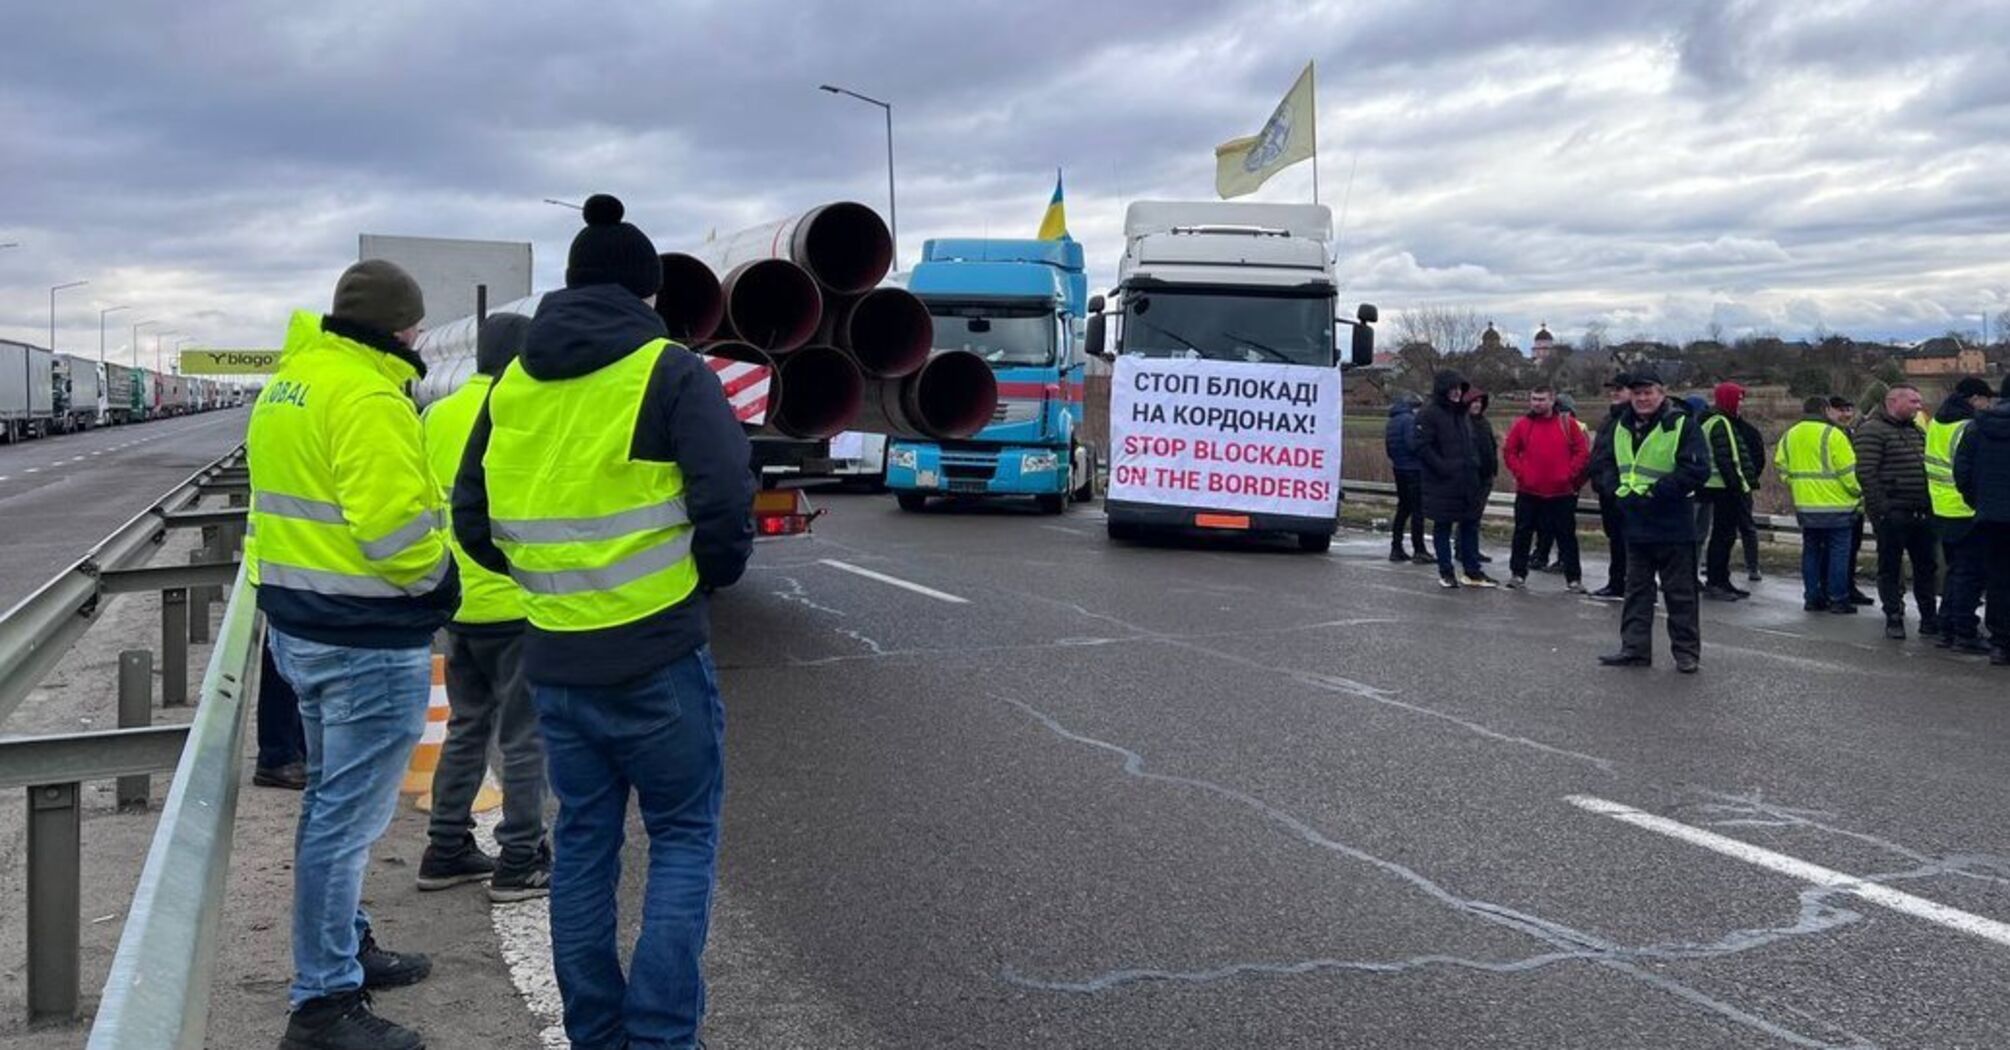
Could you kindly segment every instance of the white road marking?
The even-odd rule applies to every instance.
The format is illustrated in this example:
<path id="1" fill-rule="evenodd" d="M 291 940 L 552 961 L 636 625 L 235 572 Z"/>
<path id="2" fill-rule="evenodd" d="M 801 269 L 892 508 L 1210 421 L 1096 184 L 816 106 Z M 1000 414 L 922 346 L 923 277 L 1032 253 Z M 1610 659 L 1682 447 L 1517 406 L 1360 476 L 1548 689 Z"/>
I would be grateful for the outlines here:
<path id="1" fill-rule="evenodd" d="M 570 1045 L 562 1028 L 562 1002 L 556 982 L 552 956 L 548 899 L 540 898 L 522 902 L 490 904 L 490 920 L 514 986 L 541 1027 L 539 1038 L 544 1050 L 565 1050 Z M 478 845 L 493 856 L 500 856 L 500 850 L 494 839 L 494 830 L 501 820 L 500 808 L 475 815 L 475 834 Z"/>
<path id="2" fill-rule="evenodd" d="M 952 604 L 969 604 L 968 599 L 933 589 L 916 583 L 833 559 L 819 559 L 820 564 L 828 566 L 866 578 L 871 579 Z"/>
<path id="3" fill-rule="evenodd" d="M 32 467 L 26 469 L 26 473 L 35 473 L 39 472 L 40 468 Z"/>
<path id="4" fill-rule="evenodd" d="M 1846 892 L 1860 899 L 2010 948 L 2010 924 L 1960 910 L 1854 876 L 1614 802 L 1590 796 L 1574 795 L 1566 799 L 1577 807 L 1716 852 L 1801 881 Z"/>
<path id="5" fill-rule="evenodd" d="M 1084 536 L 1089 534 L 1086 531 L 1065 526 L 1049 524 L 1042 524 L 1040 527 L 1048 530 L 1076 536 Z"/>

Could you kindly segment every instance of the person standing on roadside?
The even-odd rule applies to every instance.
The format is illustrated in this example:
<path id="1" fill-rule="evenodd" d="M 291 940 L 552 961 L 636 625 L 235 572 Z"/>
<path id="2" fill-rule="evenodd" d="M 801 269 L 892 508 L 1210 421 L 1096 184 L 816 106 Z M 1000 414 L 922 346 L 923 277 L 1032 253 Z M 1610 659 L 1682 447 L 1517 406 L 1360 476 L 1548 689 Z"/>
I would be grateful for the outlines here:
<path id="1" fill-rule="evenodd" d="M 648 237 L 626 221 L 620 200 L 596 194 L 581 209 L 586 224 L 570 245 L 564 289 L 542 298 L 522 354 L 495 383 L 468 441 L 453 499 L 454 532 L 471 559 L 518 582 L 528 622 L 521 656 L 543 733 L 552 790 L 559 800 L 549 902 L 552 955 L 568 1036 L 576 1048 L 688 1048 L 696 1042 L 706 1003 L 701 965 L 715 883 L 723 783 L 724 712 L 708 642 L 706 594 L 740 579 L 752 550 L 750 445 L 718 380 L 697 355 L 670 342 L 653 304 L 662 282 L 661 262 Z M 640 938 L 623 973 L 616 906 L 631 797 L 650 840 Z"/>
<path id="2" fill-rule="evenodd" d="M 1432 523 L 1434 551 L 1442 588 L 1458 588 L 1461 584 L 1488 589 L 1497 585 L 1484 572 L 1478 558 L 1478 527 L 1488 492 L 1482 481 L 1482 442 L 1465 401 L 1469 386 L 1460 374 L 1446 369 L 1434 377 L 1432 400 L 1417 412 L 1416 448 L 1422 470 L 1422 510 Z M 1454 574 L 1454 531 L 1457 557 L 1463 576 Z"/>
<path id="3" fill-rule="evenodd" d="M 1666 608 L 1671 649 L 1678 672 L 1689 674 L 1700 670 L 1701 642 L 1694 515 L 1690 497 L 1709 477 L 1709 452 L 1697 421 L 1673 406 L 1657 374 L 1643 368 L 1629 376 L 1630 403 L 1617 420 L 1610 439 L 1597 455 L 1612 461 L 1603 468 L 1616 479 L 1615 498 L 1626 521 L 1627 590 L 1622 615 L 1620 651 L 1598 658 L 1605 667 L 1651 667 L 1657 576 Z"/>
<path id="4" fill-rule="evenodd" d="M 1711 473 L 1698 499 L 1709 515 L 1705 561 L 1705 598 L 1720 601 L 1739 601 L 1751 595 L 1733 584 L 1730 575 L 1730 549 L 1740 533 L 1742 519 L 1749 496 L 1744 454 L 1732 417 L 1742 396 L 1742 389 L 1733 383 L 1722 383 L 1712 392 L 1716 405 L 1697 413 L 1711 453 Z"/>
<path id="5" fill-rule="evenodd" d="M 1621 513 L 1617 497 L 1618 478 L 1610 448 L 1613 432 L 1622 413 L 1629 409 L 1631 376 L 1620 372 L 1605 384 L 1609 401 L 1607 416 L 1594 434 L 1589 479 L 1599 502 L 1602 532 L 1608 542 L 1609 556 L 1608 580 L 1604 586 L 1590 595 L 1596 599 L 1615 602 L 1624 600 L 1626 588 L 1625 516 Z"/>
<path id="6" fill-rule="evenodd" d="M 1530 561 L 1530 571 L 1535 572 L 1562 574 L 1563 566 L 1553 558 L 1553 538 L 1538 532 Z M 1588 455 L 1592 440 L 1592 432 L 1577 415 L 1577 406 L 1572 395 L 1560 391 L 1555 394 L 1555 410 L 1568 418 L 1584 437 Z M 1573 531 L 1578 492 L 1583 486 L 1585 475 L 1582 471 L 1575 481 L 1572 494 Z"/>
<path id="7" fill-rule="evenodd" d="M 1935 528 L 1947 566 L 1945 586 L 1939 611 L 1940 631 L 1935 647 L 1973 653 L 1988 652 L 1989 646 L 1979 638 L 1978 612 L 1986 575 L 1987 539 L 1978 529 L 1975 510 L 1955 484 L 1953 469 L 1955 457 L 1977 414 L 1989 410 L 1995 393 L 1981 378 L 1964 377 L 1944 401 L 1927 427 L 1925 460 Z"/>
<path id="8" fill-rule="evenodd" d="M 486 879 L 491 901 L 512 902 L 548 895 L 551 858 L 544 827 L 545 769 L 537 719 L 520 661 L 525 619 L 521 592 L 514 580 L 476 564 L 455 542 L 454 551 L 463 584 L 462 601 L 447 629 L 445 683 L 452 714 L 434 777 L 429 839 L 417 876 L 418 889 L 432 891 Z M 522 351 L 531 319 L 519 314 L 503 313 L 485 318 L 478 329 L 475 373 L 459 390 L 427 407 L 422 417 L 429 466 L 444 498 L 450 498 L 471 431 L 496 378 Z M 503 818 L 494 831 L 500 857 L 490 858 L 474 843 L 472 806 L 485 778 L 492 743 L 501 750 Z"/>
<path id="9" fill-rule="evenodd" d="M 1514 530 L 1511 546 L 1509 588 L 1526 587 L 1531 541 L 1538 535 L 1553 543 L 1565 575 L 1566 590 L 1575 593 L 1583 591 L 1575 522 L 1576 489 L 1589 464 L 1589 443 L 1574 418 L 1555 410 L 1554 391 L 1545 385 L 1531 391 L 1529 411 L 1511 426 L 1504 445 L 1504 460 L 1516 483 Z"/>
<path id="10" fill-rule="evenodd" d="M 1775 464 L 1790 489 L 1803 541 L 1802 570 L 1805 609 L 1810 612 L 1827 611 L 1838 614 L 1853 614 L 1858 610 L 1850 597 L 1849 568 L 1851 530 L 1862 494 L 1855 472 L 1855 455 L 1849 435 L 1836 423 L 1827 399 L 1812 396 L 1804 403 L 1804 417 L 1783 435 L 1775 451 Z"/>
<path id="11" fill-rule="evenodd" d="M 1764 436 L 1758 428 L 1742 415 L 1743 388 L 1726 382 L 1718 387 L 1718 403 L 1720 410 L 1730 417 L 1736 439 L 1741 463 L 1745 471 L 1745 490 L 1742 496 L 1738 526 L 1739 539 L 1749 582 L 1760 582 L 1763 577 L 1759 560 L 1759 540 L 1754 514 L 1754 495 L 1760 488 L 1764 470 L 1768 460 Z M 1731 387 L 1735 394 L 1723 391 L 1725 387 Z"/>
<path id="12" fill-rule="evenodd" d="M 1482 497 L 1480 505 L 1480 517 L 1475 520 L 1476 535 L 1483 541 L 1483 534 L 1477 530 L 1500 470 L 1499 440 L 1486 413 L 1490 407 L 1490 394 L 1476 388 L 1469 392 L 1466 405 L 1475 425 L 1474 434 L 1479 446 Z M 1483 565 L 1493 560 L 1476 541 L 1477 558 Z"/>
<path id="13" fill-rule="evenodd" d="M 1404 392 L 1392 399 L 1385 431 L 1385 450 L 1395 479 L 1398 501 L 1391 527 L 1391 546 L 1390 561 L 1423 563 L 1433 560 L 1424 547 L 1424 516 L 1421 509 L 1421 465 L 1416 450 L 1416 410 L 1419 400 L 1413 395 Z M 1406 528 L 1411 538 L 1411 550 L 1406 552 L 1403 544 Z"/>
<path id="14" fill-rule="evenodd" d="M 1990 663 L 1995 666 L 2010 666 L 2010 399 L 2003 399 L 1977 415 L 1955 453 L 1953 470 L 1958 493 L 1976 512 L 1976 525 L 1987 565 L 1986 588 L 1987 624 L 1990 636 Z"/>
<path id="15" fill-rule="evenodd" d="M 1905 640 L 1905 562 L 1910 561 L 1913 590 L 1919 613 L 1919 632 L 1923 638 L 1937 635 L 1937 544 L 1931 521 L 1932 504 L 1925 464 L 1926 436 L 1921 417 L 1923 402 L 1919 391 L 1907 383 L 1889 388 L 1883 401 L 1858 426 L 1853 441 L 1866 518 L 1872 523 L 1877 541 L 1878 589 L 1886 621 L 1885 638 Z"/>
<path id="16" fill-rule="evenodd" d="M 277 667 L 297 693 L 307 742 L 307 773 L 295 846 L 291 1008 L 283 1045 L 288 1050 L 417 1050 L 421 1036 L 372 1013 L 368 990 L 416 983 L 432 970 L 428 957 L 380 949 L 360 900 L 371 847 L 391 822 L 409 757 L 423 730 L 431 685 L 431 640 L 459 604 L 459 577 L 445 538 L 441 494 L 427 470 L 419 418 L 405 387 L 425 373 L 413 346 L 424 311 L 421 289 L 408 273 L 384 260 L 352 265 L 338 280 L 329 314 L 295 313 L 278 366 L 254 407 L 247 432 L 254 558 L 248 568 Z"/>
<path id="17" fill-rule="evenodd" d="M 1876 601 L 1863 592 L 1858 584 L 1861 551 L 1866 533 L 1866 521 L 1860 509 L 1851 526 L 1850 545 L 1848 559 L 1849 599 L 1856 606 L 1871 606 Z M 1854 435 L 1860 423 L 1855 403 L 1838 395 L 1828 398 L 1828 418 L 1854 440 Z"/>

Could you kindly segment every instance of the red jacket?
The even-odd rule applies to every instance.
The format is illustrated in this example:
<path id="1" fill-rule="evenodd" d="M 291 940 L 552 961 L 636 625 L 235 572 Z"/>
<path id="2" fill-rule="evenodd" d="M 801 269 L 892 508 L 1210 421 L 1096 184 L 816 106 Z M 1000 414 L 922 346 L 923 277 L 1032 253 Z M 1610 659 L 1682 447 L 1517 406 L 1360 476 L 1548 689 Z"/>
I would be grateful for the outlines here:
<path id="1" fill-rule="evenodd" d="M 1515 421 L 1506 438 L 1504 456 L 1507 467 L 1515 479 L 1518 492 L 1544 498 L 1574 495 L 1583 482 L 1589 464 L 1589 444 L 1583 431 L 1570 416 L 1554 412 L 1550 417 L 1540 419 L 1526 414 Z"/>

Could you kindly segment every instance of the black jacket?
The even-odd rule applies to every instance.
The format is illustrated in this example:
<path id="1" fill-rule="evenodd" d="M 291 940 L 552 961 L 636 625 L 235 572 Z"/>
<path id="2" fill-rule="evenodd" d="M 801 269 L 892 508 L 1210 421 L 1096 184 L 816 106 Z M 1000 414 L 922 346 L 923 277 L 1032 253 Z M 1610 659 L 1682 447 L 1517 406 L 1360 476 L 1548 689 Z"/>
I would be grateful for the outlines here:
<path id="1" fill-rule="evenodd" d="M 1608 498 L 1616 492 L 1618 481 L 1615 461 L 1610 452 L 1612 437 L 1622 413 L 1627 408 L 1624 403 L 1609 405 L 1607 416 L 1599 425 L 1593 437 L 1590 461 L 1587 470 L 1588 476 L 1595 493 Z"/>
<path id="2" fill-rule="evenodd" d="M 1907 514 L 1923 517 L 1931 514 L 1931 500 L 1925 470 L 1925 434 L 1919 425 L 1894 420 L 1880 404 L 1857 428 L 1851 438 L 1857 460 L 1855 470 L 1862 489 L 1866 518 L 1875 525 L 1893 514 Z"/>
<path id="3" fill-rule="evenodd" d="M 2005 400 L 1988 411 L 1977 414 L 1957 448 L 1954 463 L 1955 484 L 1965 500 L 1976 510 L 1976 520 L 1983 523 L 2010 524 L 2010 400 Z"/>
<path id="4" fill-rule="evenodd" d="M 1680 425 L 1681 433 L 1676 452 L 1676 467 L 1672 474 L 1656 482 L 1649 494 L 1617 499 L 1626 522 L 1625 536 L 1628 543 L 1694 543 L 1696 539 L 1694 505 L 1689 497 L 1707 482 L 1710 471 L 1709 448 L 1696 419 L 1677 409 L 1671 397 L 1653 417 L 1641 419 L 1629 405 L 1617 412 L 1593 453 L 1592 477 L 1610 477 L 1616 490 L 1618 473 L 1614 444 L 1617 427 L 1627 427 L 1635 436 L 1636 445 L 1653 427 L 1668 429 Z"/>
<path id="5" fill-rule="evenodd" d="M 1446 371 L 1437 375 L 1430 401 L 1417 412 L 1416 449 L 1421 467 L 1421 510 L 1431 520 L 1459 521 L 1479 518 L 1484 510 L 1486 490 L 1482 482 L 1483 453 L 1482 442 L 1464 404 L 1449 399 L 1461 394 L 1468 386 L 1458 372 Z"/>
<path id="6" fill-rule="evenodd" d="M 749 442 L 715 376 L 696 355 L 674 345 L 663 354 L 649 381 L 630 445 L 632 459 L 679 464 L 684 476 L 686 510 L 692 524 L 692 552 L 700 578 L 700 591 L 684 602 L 635 623 L 597 631 L 552 633 L 529 628 L 521 656 L 527 678 L 548 685 L 611 686 L 653 673 L 705 644 L 709 638 L 704 593 L 737 582 L 752 552 L 751 507 L 754 489 Z M 666 333 L 662 320 L 639 299 L 616 285 L 594 285 L 546 295 L 532 320 L 521 362 L 527 374 L 545 382 L 587 375 L 620 360 Z M 453 517 L 457 537 L 473 559 L 496 572 L 508 572 L 508 562 L 491 537 L 483 460 L 491 431 L 486 404 L 471 434 L 454 490 Z"/>
<path id="7" fill-rule="evenodd" d="M 1739 444 L 1739 450 L 1748 490 L 1755 491 L 1759 488 L 1761 479 L 1769 459 L 1763 435 L 1759 429 L 1740 415 L 1732 415 L 1731 419 L 1735 436 Z"/>

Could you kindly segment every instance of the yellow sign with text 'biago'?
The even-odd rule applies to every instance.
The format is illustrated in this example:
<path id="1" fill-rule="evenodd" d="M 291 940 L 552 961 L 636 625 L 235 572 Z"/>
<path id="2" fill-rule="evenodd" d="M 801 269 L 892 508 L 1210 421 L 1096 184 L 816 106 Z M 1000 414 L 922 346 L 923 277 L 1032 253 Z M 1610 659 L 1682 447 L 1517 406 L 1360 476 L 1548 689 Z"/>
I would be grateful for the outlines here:
<path id="1" fill-rule="evenodd" d="M 180 373 L 186 375 L 228 375 L 271 374 L 277 371 L 280 353 L 277 349 L 208 350 L 188 349 L 179 354 Z"/>

